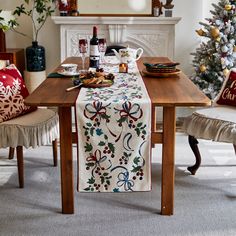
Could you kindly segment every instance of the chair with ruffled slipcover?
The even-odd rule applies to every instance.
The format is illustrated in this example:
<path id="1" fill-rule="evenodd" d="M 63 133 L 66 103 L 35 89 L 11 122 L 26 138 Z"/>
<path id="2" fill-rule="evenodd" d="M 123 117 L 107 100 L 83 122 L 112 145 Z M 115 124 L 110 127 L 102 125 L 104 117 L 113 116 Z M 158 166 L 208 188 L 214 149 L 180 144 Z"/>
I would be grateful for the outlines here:
<path id="1" fill-rule="evenodd" d="M 190 146 L 195 156 L 196 160 L 195 164 L 187 168 L 194 176 L 201 163 L 201 157 L 200 152 L 198 148 L 198 139 L 205 139 L 220 142 L 232 143 L 236 154 L 236 69 L 232 69 L 229 74 L 224 83 L 219 94 L 214 101 L 212 107 L 204 109 L 198 110 L 184 120 L 183 126 L 183 130 L 189 135 L 188 137 Z"/>
<path id="2" fill-rule="evenodd" d="M 58 115 L 54 111 L 44 108 L 39 108 L 32 112 L 4 122 L 0 123 L 0 148 L 10 147 L 11 153 L 15 147 L 16 149 L 17 162 L 18 170 L 19 184 L 20 188 L 24 188 L 24 175 L 23 152 L 23 147 L 27 148 L 31 147 L 35 148 L 43 145 L 52 144 L 53 150 L 53 158 L 54 166 L 57 166 L 57 138 L 59 137 L 58 122 Z"/>
<path id="3" fill-rule="evenodd" d="M 24 188 L 24 175 L 23 152 L 23 147 L 28 148 L 30 147 L 35 148 L 42 145 L 52 144 L 53 148 L 53 154 L 54 166 L 57 166 L 57 139 L 59 136 L 59 118 L 57 113 L 49 109 L 43 108 L 38 108 L 26 106 L 24 103 L 24 98 L 29 95 L 29 93 L 25 85 L 22 77 L 20 73 L 14 65 L 11 65 L 0 70 L 0 148 L 10 148 L 9 157 L 13 157 L 14 150 L 16 147 L 17 164 L 18 168 L 19 184 L 20 188 Z"/>

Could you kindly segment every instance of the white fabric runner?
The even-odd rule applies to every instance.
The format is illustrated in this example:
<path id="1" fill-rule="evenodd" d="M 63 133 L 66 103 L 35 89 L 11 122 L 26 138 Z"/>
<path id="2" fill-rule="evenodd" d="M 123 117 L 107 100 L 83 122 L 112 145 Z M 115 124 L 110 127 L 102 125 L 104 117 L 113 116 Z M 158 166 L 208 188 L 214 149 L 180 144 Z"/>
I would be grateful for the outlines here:
<path id="1" fill-rule="evenodd" d="M 82 88 L 76 102 L 76 120 L 79 146 L 78 149 L 79 164 L 78 183 L 78 190 L 82 192 L 116 192 L 139 191 L 151 191 L 151 150 L 150 142 L 151 134 L 151 102 L 141 76 L 138 71 L 136 63 L 129 66 L 129 73 L 118 73 L 118 64 L 112 64 L 110 63 L 103 66 L 105 73 L 114 73 L 115 77 L 114 83 L 111 87 L 101 88 Z"/>

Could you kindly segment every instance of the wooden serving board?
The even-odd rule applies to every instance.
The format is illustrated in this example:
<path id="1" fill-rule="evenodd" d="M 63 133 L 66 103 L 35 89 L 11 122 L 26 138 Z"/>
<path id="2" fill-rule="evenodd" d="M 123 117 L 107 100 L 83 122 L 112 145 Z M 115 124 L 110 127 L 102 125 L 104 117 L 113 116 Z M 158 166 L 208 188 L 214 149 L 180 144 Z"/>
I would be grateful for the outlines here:
<path id="1" fill-rule="evenodd" d="M 142 70 L 142 73 L 147 76 L 154 77 L 161 77 L 159 78 L 164 77 L 172 77 L 176 75 L 180 74 L 181 70 L 177 69 L 175 70 L 177 71 L 171 72 L 162 73 L 154 72 L 148 72 L 146 69 L 146 68 Z"/>

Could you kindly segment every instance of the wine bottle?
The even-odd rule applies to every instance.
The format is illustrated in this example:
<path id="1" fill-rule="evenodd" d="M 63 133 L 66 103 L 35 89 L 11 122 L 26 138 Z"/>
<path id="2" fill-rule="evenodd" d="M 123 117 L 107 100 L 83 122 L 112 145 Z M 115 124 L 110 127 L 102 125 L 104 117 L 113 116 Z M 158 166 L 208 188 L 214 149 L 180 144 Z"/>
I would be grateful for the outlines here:
<path id="1" fill-rule="evenodd" d="M 90 41 L 90 61 L 89 66 L 95 68 L 99 68 L 99 63 L 100 55 L 98 45 L 99 39 L 98 41 L 97 34 L 97 28 L 95 25 L 93 28 L 93 36 Z"/>

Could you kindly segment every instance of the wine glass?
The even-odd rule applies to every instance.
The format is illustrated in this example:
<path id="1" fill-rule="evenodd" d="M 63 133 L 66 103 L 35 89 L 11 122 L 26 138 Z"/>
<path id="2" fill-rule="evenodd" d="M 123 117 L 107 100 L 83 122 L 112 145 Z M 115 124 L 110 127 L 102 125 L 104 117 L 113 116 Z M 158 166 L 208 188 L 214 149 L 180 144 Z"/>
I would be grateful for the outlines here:
<path id="1" fill-rule="evenodd" d="M 85 59 L 88 48 L 88 43 L 87 39 L 79 39 L 79 52 L 81 53 L 82 63 L 82 70 L 79 72 L 85 72 Z"/>
<path id="2" fill-rule="evenodd" d="M 106 43 L 106 39 L 104 38 L 100 38 L 98 43 L 98 47 L 100 54 L 100 64 L 104 64 L 105 62 L 105 61 L 104 57 L 107 45 Z"/>

